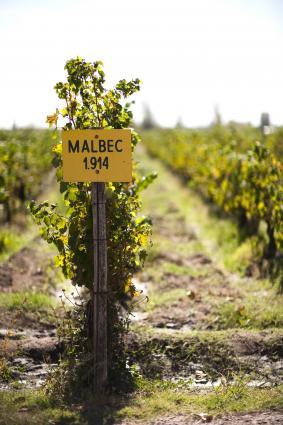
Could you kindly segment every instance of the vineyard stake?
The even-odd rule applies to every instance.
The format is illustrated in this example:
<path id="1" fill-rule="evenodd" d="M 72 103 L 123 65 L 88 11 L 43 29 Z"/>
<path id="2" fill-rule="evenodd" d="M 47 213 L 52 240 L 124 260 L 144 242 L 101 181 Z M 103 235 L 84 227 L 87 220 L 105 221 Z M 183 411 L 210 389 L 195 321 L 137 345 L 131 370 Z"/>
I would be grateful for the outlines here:
<path id="1" fill-rule="evenodd" d="M 97 398 L 102 394 L 106 387 L 108 382 L 109 357 L 107 304 L 108 300 L 107 275 L 107 259 L 105 182 L 132 182 L 132 160 L 131 129 L 76 129 L 74 130 L 63 130 L 62 138 L 63 182 L 91 182 L 91 196 L 93 223 L 93 273 L 92 302 L 92 328 L 90 332 L 90 339 L 93 363 L 93 391 Z"/>
<path id="2" fill-rule="evenodd" d="M 94 378 L 93 387 L 94 385 L 94 392 L 97 396 L 104 391 L 106 387 L 108 378 L 108 368 L 107 331 L 107 251 L 106 228 L 105 197 L 105 183 L 92 183 L 91 186 L 93 223 L 93 244 L 94 248 L 93 265 L 94 269 L 93 294 L 93 344 Z"/>

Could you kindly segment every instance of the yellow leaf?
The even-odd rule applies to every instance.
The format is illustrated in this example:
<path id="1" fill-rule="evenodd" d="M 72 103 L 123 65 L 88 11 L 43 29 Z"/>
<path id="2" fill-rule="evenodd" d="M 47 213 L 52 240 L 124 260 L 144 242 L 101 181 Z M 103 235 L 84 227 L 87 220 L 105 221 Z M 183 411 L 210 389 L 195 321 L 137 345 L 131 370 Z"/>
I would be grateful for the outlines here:
<path id="1" fill-rule="evenodd" d="M 57 108 L 56 111 L 54 114 L 50 115 L 48 115 L 46 121 L 49 125 L 51 127 L 53 125 L 57 126 L 58 117 L 59 115 L 59 111 Z"/>
<path id="2" fill-rule="evenodd" d="M 124 289 L 125 293 L 128 293 L 131 289 L 132 283 L 132 279 L 130 278 L 129 277 L 125 285 Z"/>
<path id="3" fill-rule="evenodd" d="M 52 151 L 55 153 L 61 154 L 62 152 L 62 144 L 61 142 L 57 144 L 52 146 Z"/>

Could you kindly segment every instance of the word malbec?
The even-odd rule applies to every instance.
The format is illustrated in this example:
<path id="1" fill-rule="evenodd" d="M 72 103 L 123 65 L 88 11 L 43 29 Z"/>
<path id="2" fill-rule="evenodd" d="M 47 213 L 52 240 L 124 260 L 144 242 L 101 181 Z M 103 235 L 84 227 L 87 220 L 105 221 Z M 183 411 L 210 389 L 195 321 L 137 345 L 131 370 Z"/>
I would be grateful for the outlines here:
<path id="1" fill-rule="evenodd" d="M 121 139 L 114 140 L 110 139 L 106 140 L 101 139 L 95 140 L 86 140 L 88 139 L 81 140 L 77 140 L 74 142 L 69 139 L 68 142 L 68 153 L 83 153 L 88 152 L 86 153 L 117 152 L 123 152 L 122 141 Z"/>
<path id="2" fill-rule="evenodd" d="M 132 161 L 131 157 L 132 149 L 131 141 L 132 137 L 130 129 L 87 129 L 81 130 L 77 129 L 75 130 L 64 130 L 62 133 L 62 149 L 63 177 L 64 181 L 69 182 L 130 182 L 132 179 Z"/>

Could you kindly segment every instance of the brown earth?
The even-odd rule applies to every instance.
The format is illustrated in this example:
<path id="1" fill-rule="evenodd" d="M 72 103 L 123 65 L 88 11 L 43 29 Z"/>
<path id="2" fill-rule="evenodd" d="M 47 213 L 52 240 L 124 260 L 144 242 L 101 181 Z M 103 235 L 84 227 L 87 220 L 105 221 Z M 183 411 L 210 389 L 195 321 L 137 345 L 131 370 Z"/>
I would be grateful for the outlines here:
<path id="1" fill-rule="evenodd" d="M 46 249 L 44 242 L 39 238 L 35 238 L 29 246 L 23 248 L 19 251 L 11 256 L 8 260 L 0 264 L 0 293 L 18 293 L 22 300 L 22 304 L 18 309 L 4 307 L 0 309 L 0 329 L 15 330 L 31 329 L 38 330 L 54 329 L 56 319 L 56 315 L 60 316 L 59 311 L 31 311 L 28 307 L 28 293 L 33 292 L 41 294 L 52 295 L 55 291 L 56 284 L 58 280 L 58 271 L 54 267 L 54 254 Z"/>
<path id="2" fill-rule="evenodd" d="M 37 237 L 29 246 L 25 247 L 10 257 L 7 261 L 0 264 L 0 292 L 9 295 L 18 294 L 22 301 L 18 307 L 3 304 L 0 310 L 0 359 L 4 365 L 8 367 L 9 373 L 19 384 L 31 389 L 42 385 L 48 373 L 50 364 L 56 363 L 63 350 L 63 346 L 56 335 L 56 325 L 62 316 L 62 308 L 44 307 L 29 309 L 29 292 L 47 295 L 54 295 L 59 272 L 54 268 L 53 253 L 46 249 L 46 245 Z M 9 380 L 1 379 L 1 367 L 0 369 L 0 389 L 9 389 Z"/>
<path id="3" fill-rule="evenodd" d="M 137 422 L 129 421 L 125 421 L 121 422 L 121 425 L 199 425 L 205 423 L 210 423 L 214 425 L 224 425 L 228 424 L 235 425 L 283 425 L 283 410 L 270 410 L 272 411 L 261 412 L 257 412 L 242 414 L 231 414 L 220 417 L 214 417 L 210 415 L 204 414 L 190 416 L 179 414 L 181 415 L 170 415 L 146 422 L 135 421 Z"/>
<path id="4" fill-rule="evenodd" d="M 13 255 L 5 262 L 0 264 L 0 292 L 15 292 L 29 290 L 44 290 L 49 286 L 51 281 L 55 274 L 53 262 L 53 254 L 48 253 L 44 250 L 42 241 L 37 237 L 33 242 L 33 246 L 25 247 Z"/>
<path id="5" fill-rule="evenodd" d="M 177 329 L 181 328 L 202 330 L 217 329 L 219 324 L 219 317 L 213 314 L 215 307 L 224 302 L 230 303 L 232 302 L 241 303 L 241 294 L 236 286 L 230 283 L 234 277 L 217 267 L 209 256 L 203 252 L 199 252 L 193 248 L 191 253 L 181 253 L 175 248 L 179 245 L 184 245 L 190 249 L 190 244 L 200 243 L 194 228 L 188 226 L 185 219 L 173 204 L 168 208 L 166 217 L 153 213 L 151 217 L 155 231 L 161 241 L 170 241 L 170 246 L 166 245 L 166 249 L 157 247 L 159 240 L 155 241 L 157 251 L 150 260 L 146 269 L 138 277 L 142 287 L 146 286 L 146 290 L 150 294 L 151 289 L 156 293 L 164 293 L 181 288 L 185 293 L 170 303 L 170 308 L 166 305 L 157 306 L 151 311 L 150 306 L 151 300 L 149 300 L 149 309 L 141 303 L 138 309 L 145 311 L 140 321 L 155 327 Z M 178 267 L 176 271 L 165 270 L 174 266 Z M 156 270 L 159 270 L 159 276 L 155 276 Z"/>
<path id="6" fill-rule="evenodd" d="M 198 253 L 184 257 L 175 253 L 161 253 L 154 259 L 155 267 L 162 270 L 164 262 L 193 270 L 194 273 L 180 274 L 172 272 L 164 271 L 158 282 L 158 291 L 163 292 L 179 289 L 185 290 L 187 293 L 179 297 L 170 304 L 170 308 L 162 306 L 154 308 L 154 311 L 150 311 L 142 318 L 146 323 L 159 328 L 170 328 L 179 329 L 183 327 L 187 329 L 211 329 L 215 328 L 218 322 L 219 317 L 212 317 L 213 307 L 220 302 L 241 302 L 241 296 L 237 288 L 233 287 L 229 282 L 229 277 L 223 273 L 223 271 L 214 266 L 211 260 L 204 254 Z M 146 274 L 146 279 L 150 282 L 151 276 Z"/>
<path id="7" fill-rule="evenodd" d="M 0 356 L 5 356 L 6 359 L 13 360 L 17 356 L 21 355 L 22 356 L 29 357 L 37 361 L 42 361 L 49 357 L 53 361 L 57 360 L 60 352 L 62 352 L 62 346 L 58 340 L 57 336 L 52 336 L 45 334 L 42 332 L 35 335 L 28 336 L 15 340 L 8 338 L 3 339 L 2 342 L 0 339 Z"/>

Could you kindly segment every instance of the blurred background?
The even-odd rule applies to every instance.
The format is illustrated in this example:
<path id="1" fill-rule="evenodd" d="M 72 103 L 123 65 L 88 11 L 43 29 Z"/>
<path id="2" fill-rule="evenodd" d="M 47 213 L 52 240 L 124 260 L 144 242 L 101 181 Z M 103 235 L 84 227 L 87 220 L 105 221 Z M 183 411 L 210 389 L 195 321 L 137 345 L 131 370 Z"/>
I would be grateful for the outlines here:
<path id="1" fill-rule="evenodd" d="M 1 67 L 0 72 L 1 99 L 0 110 L 0 127 L 10 128 L 14 123 L 19 126 L 44 126 L 46 114 L 55 110 L 58 102 L 52 86 L 64 77 L 64 65 L 67 59 L 79 55 L 88 60 L 103 60 L 109 84 L 123 78 L 140 78 L 143 82 L 141 93 L 136 99 L 134 115 L 137 122 L 141 122 L 149 107 L 158 125 L 173 126 L 178 122 L 190 127 L 209 125 L 215 115 L 215 110 L 219 111 L 224 122 L 234 120 L 258 125 L 261 112 L 268 112 L 274 125 L 282 124 L 283 70 L 283 3 L 279 0 L 174 0 L 137 1 L 91 0 L 0 0 Z"/>

